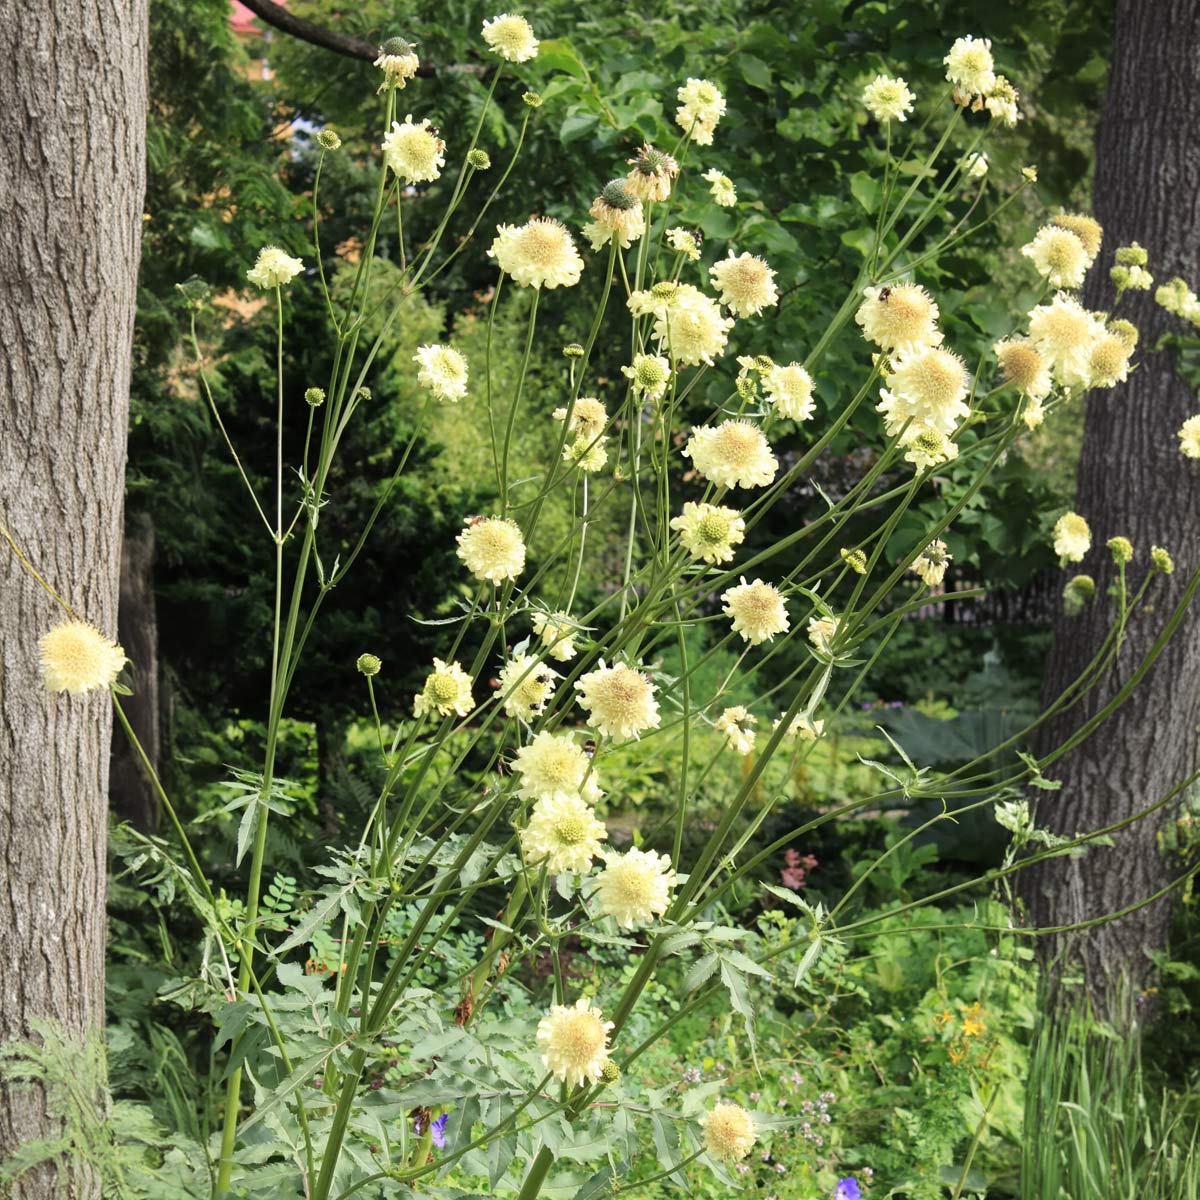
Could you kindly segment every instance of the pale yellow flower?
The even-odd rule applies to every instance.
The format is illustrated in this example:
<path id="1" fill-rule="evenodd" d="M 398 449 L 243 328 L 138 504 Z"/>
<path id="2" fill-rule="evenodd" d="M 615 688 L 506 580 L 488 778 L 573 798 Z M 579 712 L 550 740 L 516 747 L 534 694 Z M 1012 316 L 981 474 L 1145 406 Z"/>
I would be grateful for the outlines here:
<path id="1" fill-rule="evenodd" d="M 1059 292 L 1051 302 L 1034 308 L 1029 317 L 1030 339 L 1049 364 L 1056 378 L 1065 386 L 1086 385 L 1089 375 L 1089 362 L 1092 346 L 1105 331 L 1102 321 L 1069 296 Z"/>
<path id="2" fill-rule="evenodd" d="M 537 55 L 539 43 L 529 23 L 523 16 L 506 13 L 483 21 L 482 35 L 489 48 L 506 61 L 520 63 L 530 60 Z"/>
<path id="3" fill-rule="evenodd" d="M 710 183 L 710 192 L 716 204 L 722 207 L 734 207 L 737 203 L 736 187 L 731 179 L 716 168 L 711 168 L 704 173 L 703 178 Z"/>
<path id="4" fill-rule="evenodd" d="M 535 802 L 527 824 L 519 833 L 522 850 L 527 861 L 532 865 L 544 864 L 551 874 L 570 872 L 581 874 L 590 870 L 593 858 L 600 852 L 607 828 L 581 796 L 575 795 L 541 799 Z"/>
<path id="5" fill-rule="evenodd" d="M 122 648 L 89 623 L 73 619 L 53 627 L 39 641 L 41 667 L 46 686 L 50 691 L 84 694 L 95 689 L 112 687 L 127 661 Z"/>
<path id="6" fill-rule="evenodd" d="M 597 250 L 615 236 L 622 248 L 628 248 L 632 241 L 645 233 L 645 224 L 642 202 L 629 189 L 624 178 L 610 181 L 592 203 L 589 212 L 596 227 L 588 234 L 593 250 Z"/>
<path id="7" fill-rule="evenodd" d="M 574 641 L 578 628 L 567 613 L 561 612 L 550 613 L 542 611 L 535 611 L 532 618 L 534 632 L 541 640 L 551 657 L 561 662 L 569 661 L 574 658 L 577 652 Z"/>
<path id="8" fill-rule="evenodd" d="M 420 346 L 412 359 L 419 364 L 418 383 L 439 400 L 456 402 L 467 395 L 469 368 L 466 360 L 461 353 L 451 347 L 435 344 Z"/>
<path id="9" fill-rule="evenodd" d="M 709 80 L 690 78 L 677 91 L 677 98 L 680 103 L 676 113 L 676 122 L 693 141 L 700 145 L 712 145 L 714 129 L 726 111 L 726 102 L 720 91 Z"/>
<path id="10" fill-rule="evenodd" d="M 588 713 L 587 724 L 604 736 L 619 740 L 638 737 L 641 732 L 658 727 L 661 719 L 654 695 L 655 686 L 645 674 L 622 664 L 607 667 L 602 658 L 598 666 L 576 682 L 580 704 Z"/>
<path id="11" fill-rule="evenodd" d="M 581 997 L 573 1006 L 553 1005 L 548 1015 L 539 1022 L 536 1038 L 544 1067 L 570 1087 L 599 1081 L 609 1058 L 607 1042 L 613 1022 L 603 1021 L 600 1008 L 593 1008 L 589 1000 Z"/>
<path id="12" fill-rule="evenodd" d="M 954 433 L 958 422 L 970 412 L 964 398 L 968 395 L 969 380 L 964 363 L 958 356 L 941 347 L 925 346 L 894 353 L 877 409 L 884 417 L 888 436 L 898 436 L 908 421 L 935 428 L 947 435 Z"/>
<path id="13" fill-rule="evenodd" d="M 662 310 L 655 318 L 654 335 L 679 366 L 714 364 L 715 356 L 724 352 L 729 331 L 734 325 L 733 319 L 723 317 L 716 301 L 690 284 L 676 286 L 673 293 L 662 305 Z"/>
<path id="14" fill-rule="evenodd" d="M 1004 75 L 996 75 L 995 80 L 984 101 L 984 105 L 989 114 L 1008 128 L 1014 128 L 1021 116 L 1019 109 L 1019 92 Z"/>
<path id="15" fill-rule="evenodd" d="M 644 144 L 634 157 L 628 160 L 631 169 L 626 178 L 627 186 L 633 195 L 644 201 L 658 202 L 669 198 L 673 182 L 679 171 L 678 162 L 669 154 L 660 151 L 650 144 Z"/>
<path id="16" fill-rule="evenodd" d="M 796 740 L 804 742 L 813 742 L 818 740 L 824 735 L 825 727 L 825 721 L 821 719 L 814 720 L 805 713 L 796 713 L 788 724 L 782 735 L 785 739 Z M 778 729 L 783 721 L 783 714 L 773 722 L 773 729 Z"/>
<path id="17" fill-rule="evenodd" d="M 393 121 L 391 130 L 385 135 L 382 146 L 384 161 L 397 177 L 406 182 L 413 183 L 433 181 L 438 178 L 445 163 L 444 152 L 446 146 L 428 119 L 414 122 L 410 113 L 403 123 Z"/>
<path id="18" fill-rule="evenodd" d="M 920 471 L 954 460 L 958 454 L 958 446 L 950 437 L 935 426 L 919 421 L 913 421 L 900 437 L 900 444 L 906 451 L 904 458 Z"/>
<path id="19" fill-rule="evenodd" d="M 667 230 L 666 238 L 668 246 L 674 251 L 691 261 L 699 261 L 701 254 L 699 241 L 693 232 L 682 227 L 673 227 Z"/>
<path id="20" fill-rule="evenodd" d="M 1053 544 L 1055 552 L 1063 562 L 1081 562 L 1091 546 L 1091 532 L 1087 521 L 1081 516 L 1073 512 L 1069 512 L 1058 519 L 1053 529 Z"/>
<path id="21" fill-rule="evenodd" d="M 1021 418 L 1027 429 L 1031 431 L 1035 430 L 1043 424 L 1045 419 L 1045 408 L 1037 398 L 1030 397 L 1026 400 L 1021 414 Z"/>
<path id="22" fill-rule="evenodd" d="M 866 86 L 862 94 L 862 103 L 872 117 L 880 123 L 887 123 L 893 120 L 903 122 L 913 109 L 914 97 L 905 80 L 879 74 Z"/>
<path id="23" fill-rule="evenodd" d="M 864 300 L 857 311 L 855 318 L 867 339 L 886 350 L 941 344 L 942 336 L 936 325 L 939 314 L 938 305 L 921 285 L 901 283 L 888 287 L 869 287 L 864 290 Z"/>
<path id="24" fill-rule="evenodd" d="M 706 1115 L 702 1122 L 706 1148 L 715 1158 L 732 1161 L 744 1159 L 751 1151 L 757 1140 L 757 1133 L 753 1118 L 747 1110 L 732 1102 L 719 1101 Z"/>
<path id="25" fill-rule="evenodd" d="M 816 650 L 825 655 L 832 653 L 833 646 L 840 630 L 840 619 L 830 616 L 813 616 L 808 623 L 808 635 L 810 642 Z"/>
<path id="26" fill-rule="evenodd" d="M 737 316 L 758 315 L 764 308 L 776 306 L 778 300 L 778 291 L 775 284 L 775 273 L 762 258 L 746 253 L 736 256 L 730 251 L 728 257 L 714 264 L 709 271 L 710 277 L 720 295 L 721 303 Z"/>
<path id="27" fill-rule="evenodd" d="M 1093 342 L 1089 354 L 1087 380 L 1089 386 L 1095 388 L 1110 388 L 1127 379 L 1130 365 L 1130 348 L 1127 341 L 1114 332 L 1105 332 Z"/>
<path id="28" fill-rule="evenodd" d="M 1089 263 L 1089 259 L 1081 239 L 1072 231 L 1052 224 L 1040 228 L 1033 241 L 1022 247 L 1021 252 L 1032 260 L 1037 270 L 1053 287 L 1075 289 L 1082 285 Z"/>
<path id="29" fill-rule="evenodd" d="M 727 507 L 689 501 L 684 503 L 681 515 L 671 521 L 671 527 L 679 532 L 681 545 L 693 557 L 710 564 L 729 562 L 734 556 L 734 547 L 744 540 L 745 522 L 737 511 Z"/>
<path id="30" fill-rule="evenodd" d="M 637 354 L 631 365 L 621 367 L 622 372 L 631 382 L 631 389 L 647 401 L 657 401 L 664 396 L 671 377 L 671 370 L 669 360 L 662 355 Z"/>
<path id="31" fill-rule="evenodd" d="M 747 419 L 726 420 L 716 427 L 701 426 L 694 429 L 682 453 L 691 459 L 697 471 L 719 487 L 765 487 L 773 481 L 779 465 L 761 429 Z"/>
<path id="32" fill-rule="evenodd" d="M 608 419 L 607 411 L 602 402 L 593 397 L 578 397 L 570 410 L 569 433 L 591 440 L 600 436 L 605 430 Z M 552 414 L 553 419 L 560 422 L 566 420 L 568 410 L 565 406 L 554 410 Z"/>
<path id="33" fill-rule="evenodd" d="M 751 753 L 755 744 L 756 736 L 752 726 L 756 723 L 756 719 L 744 706 L 732 706 L 725 709 L 715 721 L 714 726 L 719 732 L 725 735 L 736 752 L 743 755 Z"/>
<path id="34" fill-rule="evenodd" d="M 782 417 L 797 421 L 807 421 L 815 411 L 813 396 L 813 380 L 805 368 L 798 363 L 792 362 L 785 366 L 773 365 L 761 375 L 765 398 Z"/>
<path id="35" fill-rule="evenodd" d="M 514 755 L 513 770 L 519 779 L 518 796 L 524 799 L 541 800 L 564 800 L 578 798 L 594 804 L 601 796 L 598 776 L 588 755 L 569 735 L 540 732 Z"/>
<path id="36" fill-rule="evenodd" d="M 528 654 L 520 654 L 510 659 L 500 671 L 498 680 L 502 704 L 507 715 L 528 722 L 542 713 L 555 690 L 557 676 L 548 666 Z"/>
<path id="37" fill-rule="evenodd" d="M 419 68 L 419 60 L 412 45 L 403 39 L 397 37 L 388 39 L 380 48 L 380 53 L 373 65 L 383 71 L 384 79 L 378 91 L 396 90 L 404 88 L 408 80 L 415 76 Z"/>
<path id="38" fill-rule="evenodd" d="M 939 539 L 932 540 L 908 568 L 931 588 L 942 584 L 949 563 L 953 557 L 947 552 L 946 544 Z"/>
<path id="39" fill-rule="evenodd" d="M 1050 219 L 1051 224 L 1073 232 L 1080 240 L 1084 247 L 1089 267 L 1098 254 L 1102 244 L 1103 228 L 1094 218 L 1085 215 L 1061 213 Z"/>
<path id="40" fill-rule="evenodd" d="M 956 39 L 943 61 L 947 68 L 946 79 L 964 92 L 972 95 L 989 93 L 995 85 L 996 78 L 990 40 L 968 36 Z"/>
<path id="41" fill-rule="evenodd" d="M 302 260 L 290 256 L 277 246 L 267 246 L 260 250 L 254 266 L 247 271 L 246 275 L 249 282 L 262 289 L 279 287 L 288 283 L 303 270 Z"/>
<path id="42" fill-rule="evenodd" d="M 1180 449 L 1182 454 L 1189 458 L 1196 459 L 1200 458 L 1200 414 L 1188 418 L 1181 426 L 1177 435 L 1180 441 Z"/>
<path id="43" fill-rule="evenodd" d="M 760 580 L 747 583 L 743 576 L 740 584 L 726 590 L 721 596 L 724 614 L 732 618 L 732 629 L 751 645 L 758 645 L 789 629 L 789 621 L 783 596 L 775 586 Z"/>
<path id="44" fill-rule="evenodd" d="M 453 713 L 463 718 L 476 706 L 472 694 L 472 679 L 457 662 L 447 663 L 435 657 L 433 670 L 427 677 L 422 691 L 414 699 L 414 711 L 416 716 L 421 717 L 432 711 L 444 717 Z"/>
<path id="45" fill-rule="evenodd" d="M 498 225 L 496 237 L 487 253 L 494 258 L 501 269 L 520 285 L 550 289 L 561 286 L 572 286 L 578 282 L 583 269 L 583 262 L 567 229 L 560 223 L 550 218 L 535 217 L 522 226 Z"/>
<path id="46" fill-rule="evenodd" d="M 995 342 L 993 349 L 1005 381 L 1014 384 L 1019 390 L 1035 400 L 1045 399 L 1053 387 L 1049 364 L 1030 340 L 1021 338 Z"/>
<path id="47" fill-rule="evenodd" d="M 513 580 L 524 570 L 526 550 L 520 528 L 513 521 L 501 517 L 485 518 L 474 517 L 470 519 L 456 538 L 458 546 L 457 555 L 478 580 L 496 583 Z"/>
<path id="48" fill-rule="evenodd" d="M 603 854 L 606 865 L 598 878 L 596 896 L 601 914 L 614 917 L 619 927 L 627 929 L 651 923 L 665 912 L 669 906 L 671 890 L 676 885 L 676 876 L 669 857 L 632 848 L 623 855 L 611 852 Z"/>

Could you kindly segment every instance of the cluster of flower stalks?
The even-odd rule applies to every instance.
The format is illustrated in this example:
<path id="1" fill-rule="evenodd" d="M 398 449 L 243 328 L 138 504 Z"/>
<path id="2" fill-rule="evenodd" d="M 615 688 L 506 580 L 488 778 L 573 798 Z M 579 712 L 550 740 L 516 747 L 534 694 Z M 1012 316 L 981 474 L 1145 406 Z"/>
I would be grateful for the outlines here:
<path id="1" fill-rule="evenodd" d="M 782 1124 L 741 1095 L 707 1089 L 698 1101 L 656 1093 L 632 1066 L 681 1019 L 726 992 L 753 1037 L 750 985 L 768 998 L 776 970 L 818 975 L 823 949 L 871 924 L 796 898 L 802 919 L 794 940 L 764 955 L 751 930 L 720 923 L 723 899 L 793 839 L 754 840 L 779 791 L 759 786 L 772 759 L 800 765 L 845 708 L 899 621 L 946 592 L 946 532 L 1017 438 L 1030 437 L 1050 409 L 1125 380 L 1138 331 L 1082 306 L 1074 293 L 1100 249 L 1101 228 L 1086 215 L 1053 215 L 1014 261 L 1043 280 L 1040 302 L 973 372 L 944 338 L 936 300 L 917 280 L 922 267 L 984 226 L 1036 177 L 1029 168 L 991 212 L 979 201 L 990 182 L 984 140 L 1019 121 L 1018 91 L 994 69 L 990 43 L 963 37 L 946 54 L 946 87 L 920 104 L 944 130 L 919 171 L 900 171 L 899 141 L 918 101 L 903 79 L 878 75 L 861 98 L 877 128 L 880 201 L 873 247 L 841 309 L 782 361 L 749 352 L 718 373 L 736 327 L 739 349 L 777 348 L 769 323 L 781 295 L 770 263 L 733 245 L 715 250 L 672 216 L 682 188 L 734 207 L 737 183 L 702 160 L 719 133 L 727 102 L 712 81 L 690 77 L 679 88 L 674 145 L 640 147 L 571 226 L 546 217 L 496 226 L 489 244 L 441 245 L 451 215 L 476 206 L 479 229 L 517 161 L 538 96 L 527 91 L 519 141 L 495 189 L 478 185 L 494 165 L 478 140 L 499 81 L 539 53 L 527 20 L 507 13 L 483 24 L 483 41 L 498 60 L 473 139 L 460 150 L 397 102 L 419 68 L 413 46 L 392 38 L 378 57 L 385 121 L 372 223 L 344 299 L 335 304 L 313 228 L 315 265 L 267 246 L 246 276 L 277 302 L 279 427 L 300 418 L 284 409 L 283 354 L 288 290 L 320 286 L 330 313 L 333 346 L 327 386 L 308 388 L 303 461 L 278 461 L 270 499 L 241 477 L 269 535 L 276 568 L 269 719 L 261 774 L 240 794 L 249 876 L 244 904 L 215 897 L 165 792 L 184 860 L 175 868 L 208 933 L 201 988 L 229 1055 L 223 1129 L 205 1153 L 215 1195 L 385 1196 L 403 1182 L 430 1196 L 451 1185 L 532 1199 L 549 1183 L 557 1195 L 618 1194 L 706 1168 L 736 1187 L 731 1168 Z M 412 367 L 427 407 L 486 395 L 495 475 L 494 510 L 464 517 L 456 554 L 473 587 L 412 702 L 381 724 L 374 689 L 381 658 L 359 658 L 379 739 L 381 787 L 366 829 L 322 871 L 331 882 L 280 925 L 263 926 L 261 897 L 268 818 L 288 807 L 275 759 L 290 681 L 326 598 L 368 544 L 373 515 L 352 553 L 331 564 L 318 519 L 345 428 L 371 399 L 365 384 L 380 341 L 362 345 L 375 262 L 388 257 L 414 294 L 455 254 L 487 253 L 498 275 L 489 320 L 504 293 L 527 288 L 528 332 L 515 388 L 469 377 L 467 360 L 453 345 L 422 345 Z M 1024 852 L 971 886 L 989 887 L 1017 867 L 1111 831 L 1039 840 L 1019 790 L 1094 729 L 1125 693 L 1042 760 L 1017 755 L 1034 725 L 982 761 L 935 778 L 896 748 L 874 794 L 823 814 L 804 829 L 855 809 L 937 797 L 947 817 L 997 802 Z M 618 746 L 653 756 L 656 738 L 682 745 L 672 822 L 658 850 L 613 847 L 606 828 L 606 757 Z M 882 428 L 866 473 L 806 524 L 769 543 L 762 520 L 840 433 Z M 122 650 L 73 613 L 41 642 L 46 680 L 54 691 L 110 690 L 120 713 Z M 525 384 L 543 290 L 577 288 L 581 303 L 553 416 L 532 417 Z M 1109 642 L 1041 719 L 1077 702 L 1110 666 L 1128 615 L 1171 560 L 1159 547 L 1142 560 L 1118 531 L 1104 531 L 1120 570 Z M 588 611 L 577 600 L 589 529 L 599 512 L 620 512 L 622 570 Z M 622 985 L 577 995 L 559 954 L 564 940 L 625 949 L 635 967 Z M 487 934 L 486 950 L 447 996 L 416 983 L 452 928 L 466 919 Z M 707 836 L 682 862 L 690 798 L 722 754 L 745 760 Z M 435 232 L 414 254 L 404 245 L 403 208 L 457 159 L 457 175 Z M 901 519 L 951 465 L 968 483 L 917 540 L 895 553 Z M 513 478 L 513 429 L 535 418 L 550 423 L 557 449 L 532 477 Z M 550 964 L 553 994 L 532 1020 L 505 1004 L 510 981 L 532 960 Z M 821 380 L 823 354 L 838 335 L 861 337 L 861 379 Z M 678 1010 L 648 1013 L 638 1003 L 664 963 L 685 983 Z M 1085 514 L 1065 514 L 1053 531 L 1063 562 L 1080 561 L 1092 541 Z M 592 362 L 599 332 L 613 346 L 619 322 L 629 331 L 628 360 L 602 384 Z M 554 495 L 568 494 L 577 520 L 554 546 L 539 526 Z M 1116 290 L 1151 286 L 1144 250 L 1122 248 Z M 297 958 L 320 935 L 339 949 L 327 976 L 304 975 Z M 717 653 L 736 662 L 712 695 L 700 691 L 698 671 Z M 786 647 L 797 666 L 767 687 L 762 667 Z M 701 413 L 698 382 L 731 379 L 726 395 Z M 402 938 L 388 937 L 389 917 L 402 905 L 417 906 Z M 484 786 L 461 783 L 467 756 L 488 760 Z M 659 1165 L 631 1173 L 635 1150 L 654 1143 Z M 698 661 L 684 634 L 699 624 L 710 634 Z M 343 146 L 328 128 L 318 136 L 320 162 Z M 1081 575 L 1066 587 L 1075 605 L 1091 596 Z M 1134 680 L 1147 668 L 1180 617 L 1177 610 Z M 775 446 L 802 447 L 783 470 Z M 1195 427 L 1181 435 L 1187 453 L 1200 453 Z M 732 686 L 754 703 L 726 704 Z M 831 1177 L 857 1165 L 830 1161 Z"/>

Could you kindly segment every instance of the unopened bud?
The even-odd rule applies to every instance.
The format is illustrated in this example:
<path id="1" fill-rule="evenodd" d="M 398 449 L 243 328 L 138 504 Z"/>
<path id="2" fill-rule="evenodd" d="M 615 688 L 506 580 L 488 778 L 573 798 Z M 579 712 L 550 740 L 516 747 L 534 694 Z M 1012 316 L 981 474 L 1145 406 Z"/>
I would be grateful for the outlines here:
<path id="1" fill-rule="evenodd" d="M 376 675 L 380 672 L 382 664 L 380 659 L 375 655 L 368 653 L 364 653 L 357 658 L 356 666 L 358 671 L 366 677 L 372 677 Z"/>

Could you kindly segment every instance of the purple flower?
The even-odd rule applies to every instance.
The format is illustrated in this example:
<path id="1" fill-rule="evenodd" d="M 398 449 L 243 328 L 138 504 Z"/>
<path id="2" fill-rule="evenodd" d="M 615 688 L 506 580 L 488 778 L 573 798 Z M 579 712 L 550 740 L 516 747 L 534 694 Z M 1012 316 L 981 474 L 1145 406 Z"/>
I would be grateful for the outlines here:
<path id="1" fill-rule="evenodd" d="M 846 1177 L 838 1181 L 835 1193 L 834 1200 L 861 1200 L 862 1192 L 854 1177 Z"/>
<path id="2" fill-rule="evenodd" d="M 431 1129 L 433 1145 L 440 1149 L 444 1149 L 446 1144 L 445 1133 L 445 1129 L 449 1114 L 445 1114 L 433 1121 Z"/>

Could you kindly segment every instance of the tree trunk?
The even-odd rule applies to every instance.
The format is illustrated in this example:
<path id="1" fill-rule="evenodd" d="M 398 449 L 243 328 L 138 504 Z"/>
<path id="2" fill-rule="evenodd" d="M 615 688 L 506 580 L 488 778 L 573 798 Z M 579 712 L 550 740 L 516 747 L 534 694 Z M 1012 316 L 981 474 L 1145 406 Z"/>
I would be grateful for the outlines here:
<path id="1" fill-rule="evenodd" d="M 1126 384 L 1088 396 L 1075 509 L 1092 525 L 1093 549 L 1078 569 L 1097 578 L 1097 599 L 1083 617 L 1057 617 L 1042 697 L 1049 703 L 1088 663 L 1113 620 L 1106 591 L 1115 574 L 1105 540 L 1120 534 L 1132 540 L 1137 555 L 1128 569 L 1135 588 L 1147 569 L 1151 544 L 1168 547 L 1180 570 L 1153 583 L 1144 611 L 1135 614 L 1114 675 L 1047 730 L 1043 749 L 1056 745 L 1107 702 L 1147 652 L 1179 598 L 1186 577 L 1200 565 L 1200 477 L 1195 464 L 1181 455 L 1175 431 L 1198 407 L 1194 395 L 1172 368 L 1171 355 L 1152 348 L 1165 329 L 1185 327 L 1153 304 L 1153 291 L 1126 294 L 1114 315 L 1131 319 L 1141 331 L 1137 368 Z M 1113 293 L 1107 277 L 1114 249 L 1136 240 L 1149 250 L 1149 268 L 1160 283 L 1180 274 L 1195 286 L 1200 268 L 1200 6 L 1195 0 L 1118 0 L 1109 90 L 1097 138 L 1094 209 L 1104 228 L 1105 249 L 1089 281 L 1088 306 L 1110 310 Z M 1200 612 L 1193 610 L 1136 694 L 1100 730 L 1050 772 L 1064 783 L 1058 794 L 1042 793 L 1040 820 L 1062 833 L 1091 830 L 1128 816 L 1161 798 L 1196 769 L 1200 698 Z M 1024 893 L 1031 922 L 1039 926 L 1076 923 L 1127 907 L 1164 887 L 1172 871 L 1156 845 L 1161 813 L 1117 834 L 1113 847 L 1095 847 L 1082 859 L 1054 859 L 1024 876 Z M 1136 987 L 1150 965 L 1145 951 L 1163 946 L 1170 904 L 1161 901 L 1124 918 L 1065 939 L 1082 961 L 1094 999 L 1105 1002 L 1124 973 Z M 1066 944 L 1061 937 L 1043 944 L 1052 961 Z"/>
<path id="2" fill-rule="evenodd" d="M 84 617 L 112 636 L 116 625 L 130 364 L 142 215 L 146 108 L 147 0 L 58 0 L 52 5 L 0 0 L 0 108 L 5 118 L 5 152 L 0 157 L 0 195 L 4 196 L 5 225 L 0 243 L 0 379 L 0 518 L 45 579 Z M 0 556 L 0 798 L 0 1042 L 28 1034 L 31 1017 L 59 1022 L 69 1038 L 97 1037 L 103 1023 L 104 904 L 108 756 L 112 714 L 108 695 L 50 695 L 39 677 L 38 638 L 65 614 L 5 547 Z M 0 1159 L 24 1141 L 53 1134 L 41 1093 L 14 1087 L 0 1094 Z M 94 1179 L 50 1166 L 28 1175 L 13 1194 L 22 1199 L 98 1194 Z"/>
<path id="3" fill-rule="evenodd" d="M 146 513 L 127 523 L 121 556 L 118 625 L 118 638 L 133 666 L 133 695 L 124 701 L 125 712 L 148 758 L 157 766 L 160 755 L 160 727 L 158 669 L 158 637 L 155 604 L 153 563 L 155 550 L 155 527 Z M 116 728 L 113 735 L 109 774 L 110 807 L 118 817 L 146 833 L 155 833 L 160 815 L 157 795 L 124 729 Z"/>

